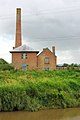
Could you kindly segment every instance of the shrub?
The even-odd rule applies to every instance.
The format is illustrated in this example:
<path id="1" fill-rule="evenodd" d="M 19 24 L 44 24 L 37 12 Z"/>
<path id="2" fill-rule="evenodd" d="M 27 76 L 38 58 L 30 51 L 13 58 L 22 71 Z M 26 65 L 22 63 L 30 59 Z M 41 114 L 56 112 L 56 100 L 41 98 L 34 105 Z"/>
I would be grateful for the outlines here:
<path id="1" fill-rule="evenodd" d="M 36 111 L 40 109 L 49 108 L 58 108 L 75 107 L 80 107 L 80 72 L 76 71 L 67 71 L 69 70 L 61 71 L 20 71 L 12 70 L 8 71 L 8 70 L 6 71 L 0 71 L 0 111 L 17 111 L 21 110 Z"/>

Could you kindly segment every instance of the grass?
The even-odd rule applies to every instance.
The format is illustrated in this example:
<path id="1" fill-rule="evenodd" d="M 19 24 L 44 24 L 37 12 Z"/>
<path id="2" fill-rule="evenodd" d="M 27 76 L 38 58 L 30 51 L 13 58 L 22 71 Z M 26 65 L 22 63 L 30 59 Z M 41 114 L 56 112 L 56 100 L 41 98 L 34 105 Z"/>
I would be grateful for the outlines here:
<path id="1" fill-rule="evenodd" d="M 4 71 L 0 71 L 0 111 L 9 111 L 24 110 L 33 111 L 37 111 L 41 109 L 50 108 L 61 108 L 76 107 L 80 107 L 80 71 L 78 70 L 73 70 L 53 71 L 26 71 L 10 70 L 6 70 Z"/>

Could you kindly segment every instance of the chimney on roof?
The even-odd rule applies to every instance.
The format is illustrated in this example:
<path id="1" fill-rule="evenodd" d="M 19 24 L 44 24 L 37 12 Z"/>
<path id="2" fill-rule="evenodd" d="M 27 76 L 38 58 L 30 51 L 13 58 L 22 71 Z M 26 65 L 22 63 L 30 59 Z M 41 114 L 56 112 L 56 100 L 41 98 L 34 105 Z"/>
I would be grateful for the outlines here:
<path id="1" fill-rule="evenodd" d="M 21 28 L 21 8 L 17 8 L 16 11 L 16 33 L 15 44 L 15 48 L 16 48 L 22 45 L 22 41 Z"/>
<path id="2" fill-rule="evenodd" d="M 52 46 L 52 51 L 55 56 L 55 46 Z"/>

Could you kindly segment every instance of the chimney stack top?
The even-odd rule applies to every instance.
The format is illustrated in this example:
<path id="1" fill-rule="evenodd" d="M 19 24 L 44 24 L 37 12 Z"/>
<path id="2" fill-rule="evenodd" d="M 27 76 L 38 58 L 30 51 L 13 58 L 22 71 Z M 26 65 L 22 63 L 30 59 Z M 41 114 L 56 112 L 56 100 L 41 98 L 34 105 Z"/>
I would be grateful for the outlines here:
<path id="1" fill-rule="evenodd" d="M 55 56 L 55 46 L 52 46 L 52 51 Z"/>

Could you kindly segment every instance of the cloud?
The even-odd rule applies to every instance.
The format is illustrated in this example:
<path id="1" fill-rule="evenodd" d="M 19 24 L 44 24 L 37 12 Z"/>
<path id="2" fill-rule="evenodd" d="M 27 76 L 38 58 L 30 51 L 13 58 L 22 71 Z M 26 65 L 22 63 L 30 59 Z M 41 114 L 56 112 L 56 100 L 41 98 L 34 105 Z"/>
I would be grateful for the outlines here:
<path id="1" fill-rule="evenodd" d="M 66 63 L 71 64 L 72 63 L 76 63 L 76 58 L 78 58 L 77 63 L 78 64 L 80 64 L 79 60 L 80 62 L 80 49 L 78 50 L 69 50 L 61 51 L 57 51 L 58 57 L 58 61 L 56 61 L 60 64 Z"/>
<path id="2" fill-rule="evenodd" d="M 11 53 L 10 55 L 9 51 L 12 50 L 13 44 L 11 38 L 10 40 L 11 36 L 9 39 L 9 36 L 3 36 L 4 37 L 0 37 L 0 58 L 2 58 L 9 62 L 11 62 Z M 6 38 L 8 37 L 8 39 Z"/>
<path id="3" fill-rule="evenodd" d="M 18 0 L 14 2 L 11 0 L 1 0 L 0 3 L 0 45 L 0 50 L 3 51 L 3 52 L 0 53 L 1 57 L 3 57 L 7 60 L 9 61 L 8 57 L 9 48 L 10 50 L 13 46 L 15 39 L 15 19 L 16 7 L 21 7 L 22 9 L 22 34 L 24 42 L 32 47 L 41 51 L 44 47 L 48 47 L 50 48 L 55 45 L 56 47 L 56 51 L 58 58 L 58 63 L 71 62 L 75 62 L 80 63 L 80 59 L 79 61 L 80 55 L 80 50 L 79 52 L 80 44 L 80 8 L 80 4 L 79 0 L 75 1 L 75 0 L 35 0 L 24 1 L 23 3 L 23 0 Z M 3 45 L 4 46 L 5 46 L 7 53 L 4 53 L 3 48 L 4 49 Z M 8 45 L 9 43 L 9 47 Z M 6 55 L 6 59 L 5 57 Z"/>

